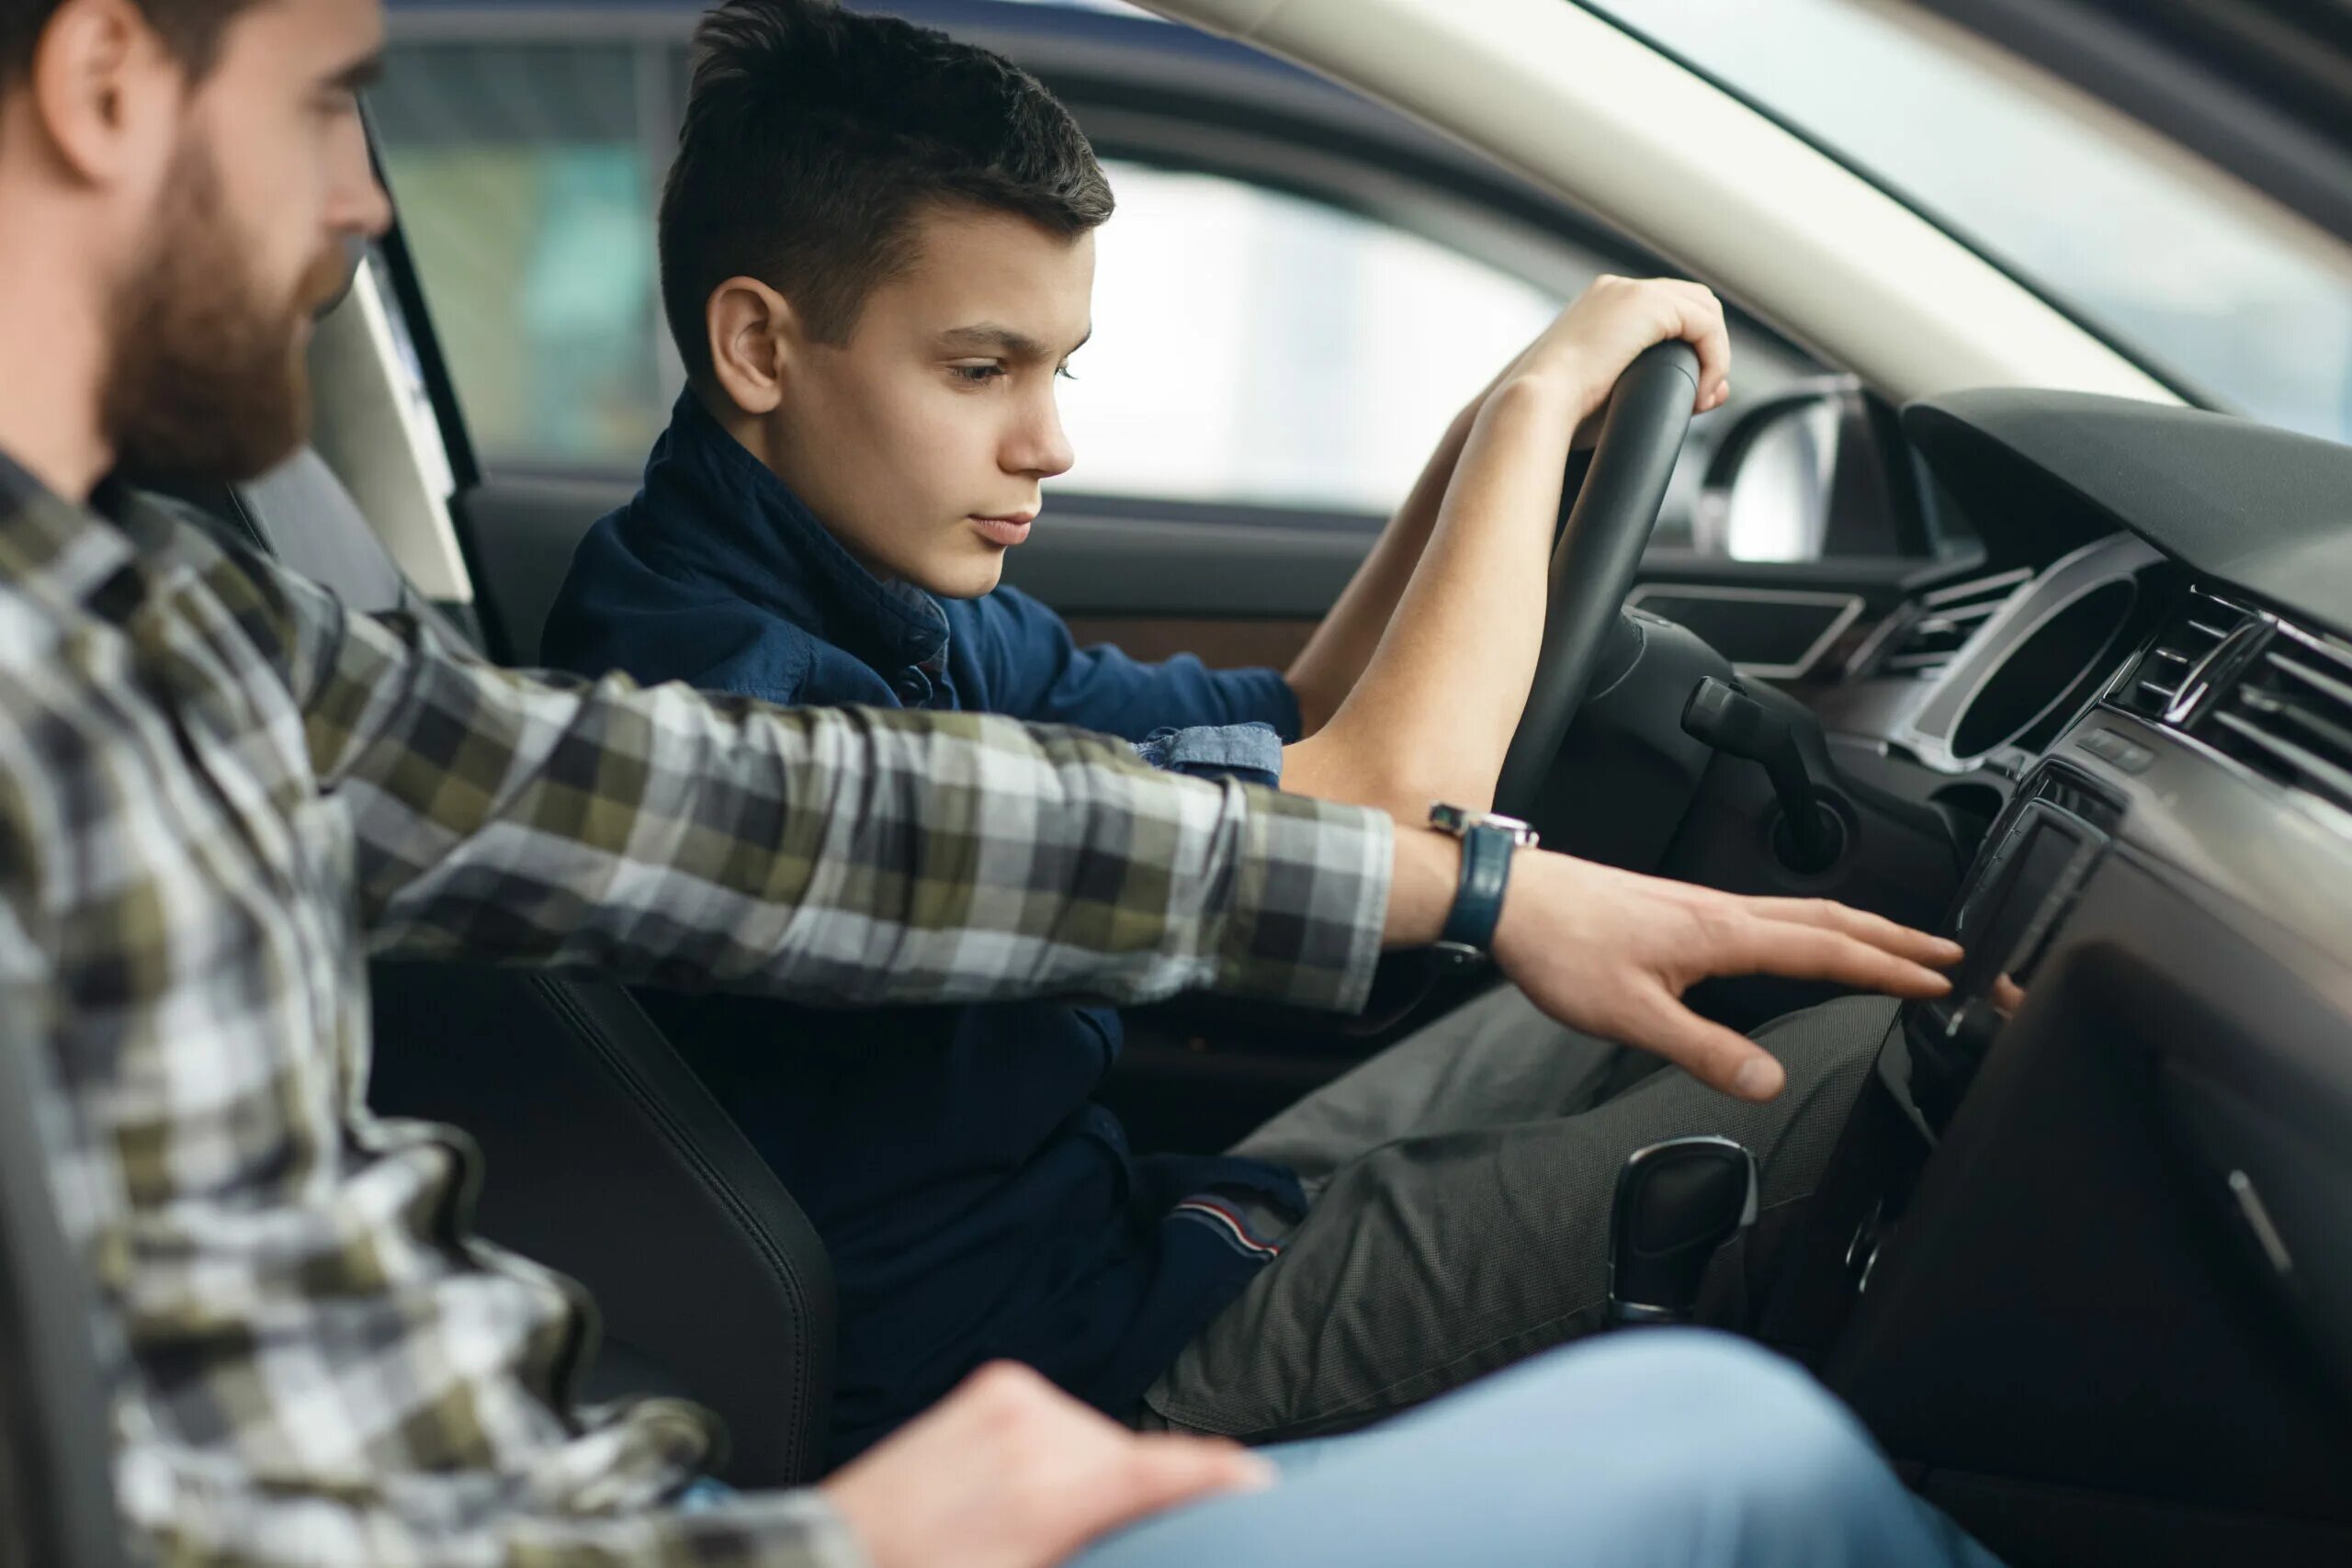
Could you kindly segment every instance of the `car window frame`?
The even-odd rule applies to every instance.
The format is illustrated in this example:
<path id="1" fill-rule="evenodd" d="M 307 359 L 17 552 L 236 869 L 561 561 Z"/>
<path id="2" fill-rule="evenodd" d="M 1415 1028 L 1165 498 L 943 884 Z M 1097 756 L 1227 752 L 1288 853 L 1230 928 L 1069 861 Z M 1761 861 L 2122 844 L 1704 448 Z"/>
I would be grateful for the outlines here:
<path id="1" fill-rule="evenodd" d="M 1069 106 L 1104 158 L 1231 179 L 1389 225 L 1540 287 L 1568 288 L 1566 254 L 1582 253 L 1629 275 L 1675 271 L 1665 260 L 1610 226 L 1408 118 L 1284 62 L 1185 26 L 1112 14 L 1002 4 L 1002 0 L 902 0 L 881 7 L 1008 53 Z M 632 40 L 645 56 L 670 60 L 687 44 L 698 6 L 684 4 L 598 7 L 517 6 L 490 12 L 468 5 L 392 9 L 395 42 L 550 42 L 548 18 L 560 15 L 571 28 L 553 40 L 593 45 Z M 1372 535 L 1385 522 L 1382 513 L 1306 506 L 1152 497 L 1061 487 L 1057 503 L 1097 516 L 1260 523 L 1267 526 Z M 633 479 L 635 465 L 500 460 L 493 470 L 503 479 Z M 1820 374 L 1835 369 L 1735 299 L 1724 302 L 1736 333 Z M 1702 425 L 1668 506 L 1690 505 L 1713 436 Z M 1843 560 L 1926 559 L 1899 555 L 1781 563 L 1704 557 L 1733 575 L 1758 567 L 1832 568 Z M 1659 553 L 1677 561 L 1696 553 L 1664 545 Z M 660 333 L 666 366 L 674 367 L 674 346 Z M 1152 28 L 1150 46 L 1137 44 L 1137 28 Z"/>

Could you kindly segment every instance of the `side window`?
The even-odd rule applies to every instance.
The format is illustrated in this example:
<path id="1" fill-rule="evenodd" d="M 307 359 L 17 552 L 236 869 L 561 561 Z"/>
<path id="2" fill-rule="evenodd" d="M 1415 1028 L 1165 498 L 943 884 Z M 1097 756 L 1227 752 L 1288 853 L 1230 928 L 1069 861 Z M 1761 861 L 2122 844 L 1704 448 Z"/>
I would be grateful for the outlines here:
<path id="1" fill-rule="evenodd" d="M 1057 490 L 1124 501 L 1372 518 L 1392 510 L 1449 420 L 1599 270 L 1623 265 L 1524 231 L 1496 254 L 1518 258 L 1509 268 L 1403 224 L 1238 177 L 1116 158 L 1105 160 L 1119 209 L 1099 236 L 1093 339 L 1076 357 L 1061 401 L 1078 462 Z M 474 446 L 492 470 L 522 477 L 634 476 L 666 420 L 683 378 L 660 304 L 653 222 L 685 94 L 685 51 L 674 38 L 570 38 L 537 28 L 496 39 L 397 29 L 381 85 L 370 95 L 381 151 Z M 1743 478 L 1733 527 L 1711 526 L 1698 502 L 1698 470 L 1734 408 L 1699 420 L 1660 518 L 1657 545 L 1740 559 L 1808 559 L 1830 547 L 1814 513 L 1822 455 L 1778 431 Z M 1734 344 L 1742 404 L 1818 370 L 1782 345 L 1745 335 Z"/>
<path id="2" fill-rule="evenodd" d="M 660 173 L 675 138 L 671 51 L 628 44 L 397 42 L 371 102 L 390 176 L 475 446 L 491 466 L 633 472 L 664 423 L 676 382 L 673 354 L 661 319 L 653 234 Z"/>
<path id="3" fill-rule="evenodd" d="M 1462 404 L 1558 312 L 1562 299 L 1488 265 L 1389 224 L 1237 179 L 1112 160 L 1105 164 L 1119 206 L 1099 236 L 1093 339 L 1074 359 L 1061 403 L 1078 462 L 1060 486 L 1082 493 L 1384 514 L 1409 487 L 1426 453 Z"/>
<path id="4" fill-rule="evenodd" d="M 1455 412 L 1555 318 L 1569 296 L 1614 264 L 1559 242 L 1545 242 L 1539 283 L 1402 226 L 1232 177 L 1109 160 L 1118 211 L 1099 236 L 1093 339 L 1076 357 L 1061 407 L 1079 459 L 1061 487 L 1089 494 L 1378 515 L 1392 510 Z M 1700 476 L 1729 418 L 1818 372 L 1789 348 L 1740 330 L 1733 345 L 1741 402 L 1696 421 L 1658 521 L 1656 546 L 1736 560 L 1804 561 L 1856 543 L 1828 536 L 1825 502 L 1838 435 L 1833 419 L 1782 420 L 1740 466 L 1735 506 L 1701 505 Z"/>

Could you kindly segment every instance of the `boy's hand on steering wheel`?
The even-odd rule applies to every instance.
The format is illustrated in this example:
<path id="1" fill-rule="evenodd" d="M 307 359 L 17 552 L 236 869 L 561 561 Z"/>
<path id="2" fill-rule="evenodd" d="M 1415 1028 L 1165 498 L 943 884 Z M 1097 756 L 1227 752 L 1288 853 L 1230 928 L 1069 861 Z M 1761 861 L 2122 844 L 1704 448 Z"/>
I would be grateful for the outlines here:
<path id="1" fill-rule="evenodd" d="M 1540 851 L 1517 854 L 1492 951 L 1500 967 L 1547 1014 L 1574 1028 L 1654 1052 L 1719 1090 L 1747 1100 L 1768 1100 L 1780 1091 L 1786 1075 L 1770 1054 L 1743 1034 L 1697 1016 L 1680 999 L 1688 987 L 1709 977 L 1759 974 L 1827 981 L 1912 998 L 1944 995 L 1951 984 L 1938 970 L 1960 960 L 1958 944 L 1828 900 L 1741 897 Z"/>
<path id="2" fill-rule="evenodd" d="M 1705 286 L 1679 279 L 1634 279 L 1607 275 L 1599 277 L 1498 378 L 1497 384 L 1521 377 L 1569 378 L 1584 399 L 1577 439 L 1583 443 L 1620 376 L 1643 351 L 1660 342 L 1682 340 L 1692 344 L 1700 361 L 1694 414 L 1719 407 L 1727 397 L 1730 346 L 1721 302 Z"/>

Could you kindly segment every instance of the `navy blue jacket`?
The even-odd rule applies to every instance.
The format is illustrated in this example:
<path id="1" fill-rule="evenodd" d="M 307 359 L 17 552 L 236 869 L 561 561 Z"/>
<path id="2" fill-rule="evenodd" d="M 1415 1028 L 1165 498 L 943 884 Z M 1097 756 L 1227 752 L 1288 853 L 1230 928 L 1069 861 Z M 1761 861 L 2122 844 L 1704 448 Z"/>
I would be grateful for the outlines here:
<path id="1" fill-rule="evenodd" d="M 1116 1011 L 1055 1001 L 835 1012 L 753 998 L 645 992 L 639 998 L 807 1210 L 832 1256 L 842 1304 L 833 1458 L 847 1459 L 933 1401 L 982 1359 L 1023 1359 L 1102 1410 L 1125 1416 L 1179 1349 L 1272 1257 L 1227 1197 L 1243 1192 L 1299 1212 L 1305 1201 L 1289 1172 L 1227 1157 L 1131 1157 L 1116 1119 L 1091 1100 L 1122 1041 Z M 868 573 L 768 468 L 725 432 L 689 391 L 652 454 L 639 495 L 585 536 L 549 617 L 543 652 L 550 664 L 594 674 L 616 667 L 647 682 L 674 680 L 793 705 L 958 707 L 1080 726 L 1137 740 L 1160 763 L 1265 777 L 1279 765 L 1279 739 L 1297 733 L 1295 699 L 1276 671 L 1212 671 L 1190 656 L 1147 665 L 1109 648 L 1080 649 L 1051 610 L 1012 589 L 946 604 Z"/>

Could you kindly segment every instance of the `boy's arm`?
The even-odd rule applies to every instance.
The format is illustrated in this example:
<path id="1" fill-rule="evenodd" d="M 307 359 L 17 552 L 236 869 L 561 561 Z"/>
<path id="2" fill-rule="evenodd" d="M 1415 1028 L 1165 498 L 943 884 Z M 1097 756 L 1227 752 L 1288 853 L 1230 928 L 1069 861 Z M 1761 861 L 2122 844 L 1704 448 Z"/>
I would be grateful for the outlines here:
<path id="1" fill-rule="evenodd" d="M 1525 703 L 1545 617 L 1547 575 L 1564 469 L 1576 432 L 1600 411 L 1627 364 L 1652 343 L 1684 337 L 1701 350 L 1700 412 L 1721 403 L 1729 353 L 1719 303 L 1697 284 L 1601 278 L 1504 371 L 1447 434 L 1404 508 L 1292 671 L 1310 738 L 1287 750 L 1283 783 L 1289 790 L 1380 806 L 1409 818 L 1433 799 L 1486 807 Z M 1427 513 L 1427 542 L 1416 543 Z M 1329 722 L 1314 722 L 1328 703 Z"/>
<path id="2" fill-rule="evenodd" d="M 1439 511 L 1476 420 L 1496 383 L 1491 382 L 1455 415 L 1406 497 L 1331 608 L 1283 675 L 1298 704 L 1302 738 L 1312 738 L 1328 724 L 1366 669 L 1429 542 Z"/>

